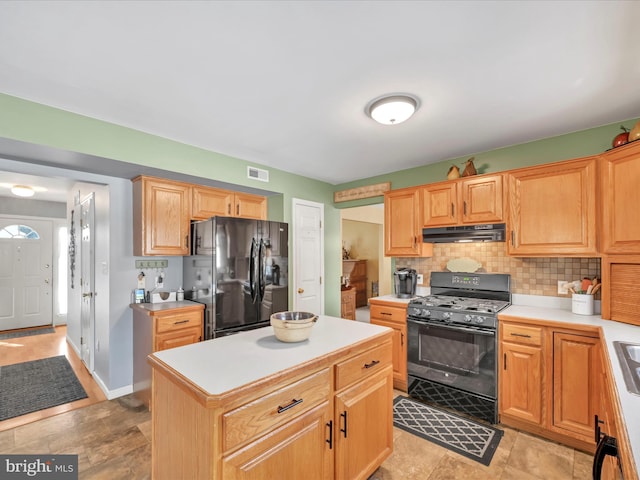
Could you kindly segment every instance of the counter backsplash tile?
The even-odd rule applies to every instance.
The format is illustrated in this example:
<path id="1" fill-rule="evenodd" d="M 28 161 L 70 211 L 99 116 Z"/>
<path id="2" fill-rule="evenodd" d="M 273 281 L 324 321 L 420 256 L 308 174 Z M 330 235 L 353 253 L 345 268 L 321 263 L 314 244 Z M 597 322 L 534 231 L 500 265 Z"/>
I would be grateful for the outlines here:
<path id="1" fill-rule="evenodd" d="M 429 272 L 434 271 L 444 271 L 449 260 L 457 258 L 472 258 L 483 265 L 479 272 L 500 273 L 511 273 L 512 293 L 566 297 L 557 293 L 558 281 L 570 281 L 588 278 L 600 277 L 601 263 L 599 258 L 520 258 L 506 256 L 506 242 L 493 242 L 491 243 L 441 244 L 434 244 L 433 257 L 427 258 L 396 258 L 396 266 L 409 267 L 424 275 L 424 287 L 429 285 Z"/>

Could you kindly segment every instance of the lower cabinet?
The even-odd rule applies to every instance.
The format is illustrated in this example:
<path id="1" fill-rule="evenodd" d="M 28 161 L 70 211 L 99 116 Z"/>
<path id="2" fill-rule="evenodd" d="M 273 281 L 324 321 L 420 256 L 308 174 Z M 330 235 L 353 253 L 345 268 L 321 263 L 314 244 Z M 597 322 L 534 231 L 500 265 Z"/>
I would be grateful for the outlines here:
<path id="1" fill-rule="evenodd" d="M 370 299 L 370 323 L 383 326 L 393 329 L 393 348 L 392 352 L 393 378 L 394 388 L 406 392 L 408 387 L 407 370 L 407 326 L 406 319 L 408 302 L 406 303 Z"/>
<path id="2" fill-rule="evenodd" d="M 595 448 L 594 435 L 595 415 L 601 411 L 599 398 L 602 380 L 600 361 L 600 340 L 597 333 L 592 331 L 574 331 L 557 327 L 506 321 L 501 317 L 500 325 L 499 408 L 501 422 L 592 453 Z"/>
<path id="3" fill-rule="evenodd" d="M 367 479 L 393 451 L 393 442 L 391 340 L 388 334 L 319 358 L 317 364 L 310 362 L 287 373 L 210 398 L 196 387 L 192 389 L 189 380 L 178 376 L 151 357 L 154 382 L 152 420 L 152 479 L 168 479 L 185 478 L 219 480 L 258 480 L 267 479 L 344 480 Z"/>
<path id="4" fill-rule="evenodd" d="M 341 290 L 341 317 L 347 319 L 356 320 L 356 290 L 352 288 L 349 288 Z"/>

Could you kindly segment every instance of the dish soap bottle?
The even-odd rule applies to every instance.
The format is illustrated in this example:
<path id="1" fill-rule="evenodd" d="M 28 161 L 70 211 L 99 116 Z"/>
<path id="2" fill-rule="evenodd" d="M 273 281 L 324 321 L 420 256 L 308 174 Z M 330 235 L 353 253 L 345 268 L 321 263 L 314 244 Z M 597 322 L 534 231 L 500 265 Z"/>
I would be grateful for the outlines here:
<path id="1" fill-rule="evenodd" d="M 179 301 L 183 301 L 184 299 L 184 291 L 181 285 L 177 291 L 176 300 Z"/>

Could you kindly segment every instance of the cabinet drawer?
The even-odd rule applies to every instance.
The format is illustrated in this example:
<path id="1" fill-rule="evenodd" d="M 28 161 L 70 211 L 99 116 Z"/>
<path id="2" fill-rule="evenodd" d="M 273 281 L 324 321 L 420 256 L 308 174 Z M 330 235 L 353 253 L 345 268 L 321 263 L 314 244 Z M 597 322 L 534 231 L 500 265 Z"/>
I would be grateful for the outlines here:
<path id="1" fill-rule="evenodd" d="M 502 331 L 501 339 L 504 341 L 523 344 L 540 346 L 542 343 L 542 327 L 528 326 L 516 324 L 503 323 L 501 326 L 501 333 Z"/>
<path id="2" fill-rule="evenodd" d="M 349 385 L 381 370 L 392 363 L 392 343 L 386 343 L 371 349 L 348 360 L 336 365 L 336 390 L 339 390 Z"/>
<path id="3" fill-rule="evenodd" d="M 310 376 L 224 414 L 222 419 L 224 436 L 223 443 L 223 450 L 227 451 L 245 442 L 256 438 L 262 434 L 286 422 L 317 405 L 328 400 L 330 392 L 330 369 L 325 369 Z"/>
<path id="4" fill-rule="evenodd" d="M 400 307 L 394 307 L 384 306 L 372 304 L 370 310 L 370 315 L 372 319 L 377 318 L 384 321 L 392 321 L 397 322 L 406 323 L 407 309 Z"/>
<path id="5" fill-rule="evenodd" d="M 199 311 L 180 314 L 179 313 L 161 316 L 156 319 L 156 332 L 158 333 L 190 327 L 202 327 L 202 312 Z"/>

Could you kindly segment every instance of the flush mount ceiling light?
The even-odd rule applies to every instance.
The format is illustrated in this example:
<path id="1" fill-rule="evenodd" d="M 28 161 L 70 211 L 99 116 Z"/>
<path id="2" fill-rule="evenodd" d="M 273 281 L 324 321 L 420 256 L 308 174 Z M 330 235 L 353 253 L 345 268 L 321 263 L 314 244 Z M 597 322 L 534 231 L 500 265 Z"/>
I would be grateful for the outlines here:
<path id="1" fill-rule="evenodd" d="M 32 187 L 23 185 L 14 185 L 11 189 L 12 194 L 22 197 L 30 197 L 34 195 L 34 190 Z"/>
<path id="2" fill-rule="evenodd" d="M 412 95 L 404 94 L 391 94 L 375 99 L 366 106 L 366 113 L 377 122 L 386 125 L 395 125 L 403 122 L 410 118 L 418 108 L 418 99 Z"/>

